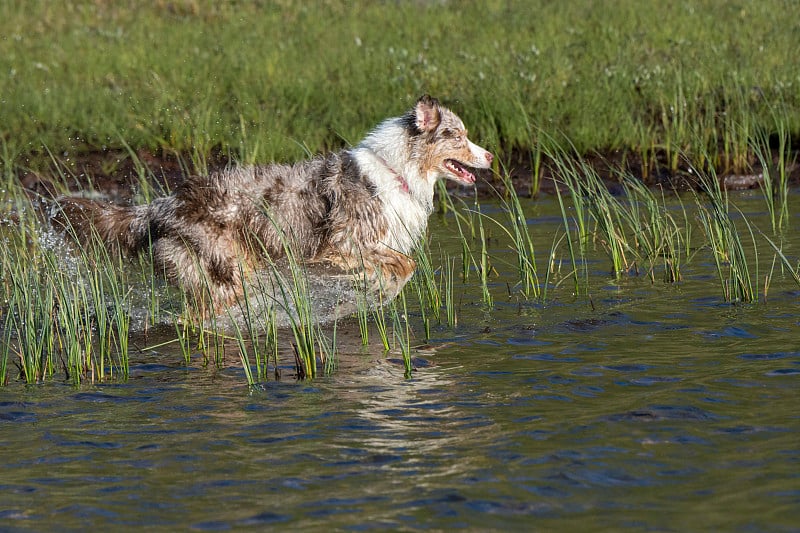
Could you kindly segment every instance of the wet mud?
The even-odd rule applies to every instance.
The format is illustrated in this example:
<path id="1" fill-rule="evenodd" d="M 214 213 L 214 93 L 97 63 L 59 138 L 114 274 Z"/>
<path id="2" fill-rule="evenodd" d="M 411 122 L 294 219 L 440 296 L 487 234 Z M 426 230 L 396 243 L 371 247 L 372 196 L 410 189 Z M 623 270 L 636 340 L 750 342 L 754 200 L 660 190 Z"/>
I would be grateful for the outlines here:
<path id="1" fill-rule="evenodd" d="M 66 189 L 71 192 L 96 193 L 113 202 L 130 204 L 140 192 L 143 167 L 156 194 L 171 190 L 189 175 L 203 172 L 186 163 L 189 158 L 170 154 L 161 154 L 143 149 L 136 152 L 135 157 L 126 152 L 113 150 L 95 151 L 71 156 L 68 161 L 59 161 L 48 169 L 35 171 L 29 170 L 18 172 L 19 182 L 33 197 L 52 198 Z M 603 153 L 597 153 L 583 156 L 584 162 L 588 163 L 613 193 L 622 192 L 621 175 L 638 177 L 649 186 L 667 190 L 681 191 L 700 190 L 698 171 L 685 162 L 673 170 L 667 166 L 664 155 L 658 155 L 646 166 L 636 154 L 619 150 Z M 535 178 L 530 153 L 515 151 L 502 157 L 500 167 L 506 170 L 517 193 L 520 197 L 534 197 L 540 194 L 555 194 L 557 188 L 566 189 L 559 176 L 558 165 L 546 158 L 542 159 L 537 176 Z M 764 170 L 756 161 L 744 169 L 717 169 L 718 178 L 723 188 L 730 190 L 754 189 L 762 186 Z M 507 184 L 495 171 L 477 171 L 476 193 L 481 197 L 493 197 L 504 194 Z M 796 151 L 789 158 L 787 173 L 790 185 L 800 185 L 800 153 Z M 207 172 L 235 165 L 235 161 L 216 151 L 207 160 Z M 454 194 L 471 196 L 475 192 L 453 183 L 447 183 L 447 189 Z M 698 169 L 704 173 L 709 169 Z"/>

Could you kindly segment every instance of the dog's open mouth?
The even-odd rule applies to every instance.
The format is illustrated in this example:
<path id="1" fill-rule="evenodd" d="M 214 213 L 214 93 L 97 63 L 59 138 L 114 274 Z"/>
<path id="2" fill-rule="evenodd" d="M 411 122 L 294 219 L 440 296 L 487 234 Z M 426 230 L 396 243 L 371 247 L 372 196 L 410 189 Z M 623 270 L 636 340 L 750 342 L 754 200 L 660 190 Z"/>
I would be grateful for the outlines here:
<path id="1" fill-rule="evenodd" d="M 445 159 L 444 164 L 445 168 L 454 176 L 456 180 L 468 184 L 473 184 L 475 181 L 475 175 L 467 169 L 466 165 L 454 159 Z"/>

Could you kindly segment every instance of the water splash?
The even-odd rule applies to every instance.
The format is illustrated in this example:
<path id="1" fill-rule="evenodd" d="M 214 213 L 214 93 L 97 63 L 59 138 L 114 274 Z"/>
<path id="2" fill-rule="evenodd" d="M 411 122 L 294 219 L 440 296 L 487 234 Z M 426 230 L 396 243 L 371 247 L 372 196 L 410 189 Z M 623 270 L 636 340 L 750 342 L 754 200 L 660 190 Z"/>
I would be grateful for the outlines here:
<path id="1" fill-rule="evenodd" d="M 353 275 L 339 270 L 325 267 L 303 268 L 302 270 L 290 269 L 288 264 L 282 263 L 269 268 L 255 272 L 251 277 L 247 285 L 247 299 L 236 304 L 214 320 L 218 327 L 220 323 L 226 330 L 234 326 L 243 327 L 250 325 L 258 329 L 265 329 L 272 320 L 280 327 L 288 327 L 294 322 L 303 322 L 306 315 L 312 317 L 314 322 L 321 324 L 329 323 L 356 312 L 360 307 L 374 305 Z"/>
<path id="2" fill-rule="evenodd" d="M 371 309 L 389 301 L 398 293 L 402 283 L 383 291 L 383 299 L 365 289 L 364 277 L 322 264 L 292 266 L 285 259 L 254 273 L 246 284 L 247 299 L 236 303 L 218 316 L 205 321 L 205 325 L 227 333 L 250 330 L 266 332 L 272 322 L 283 328 L 309 317 L 317 324 L 330 323 L 357 312 L 360 309 Z M 126 286 L 121 289 L 126 293 L 124 312 L 129 316 L 131 331 L 143 331 L 153 324 L 170 325 L 184 320 L 184 297 L 180 290 L 158 277 L 153 278 L 132 262 L 123 266 L 121 277 Z M 80 284 L 88 288 L 87 261 L 81 257 L 81 251 L 60 233 L 48 227 L 42 227 L 38 235 L 39 245 L 53 255 L 71 283 Z M 103 304 L 109 308 L 120 305 L 109 296 Z M 89 302 L 93 310 L 97 302 Z"/>

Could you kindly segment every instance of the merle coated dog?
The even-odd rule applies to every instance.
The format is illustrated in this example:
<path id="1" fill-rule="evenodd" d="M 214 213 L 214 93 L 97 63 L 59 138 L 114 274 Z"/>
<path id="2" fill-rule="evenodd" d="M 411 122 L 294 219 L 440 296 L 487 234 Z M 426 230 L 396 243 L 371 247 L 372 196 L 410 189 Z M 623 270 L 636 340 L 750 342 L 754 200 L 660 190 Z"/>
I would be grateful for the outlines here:
<path id="1" fill-rule="evenodd" d="M 410 256 L 416 243 L 424 235 L 433 206 L 434 184 L 441 177 L 471 186 L 476 178 L 469 168 L 489 168 L 493 155 L 470 141 L 461 118 L 426 94 L 405 115 L 382 122 L 355 147 L 290 165 L 274 164 L 227 169 L 207 176 L 187 178 L 172 194 L 145 205 L 126 207 L 79 197 L 59 198 L 52 220 L 82 242 L 96 236 L 112 251 L 133 255 L 150 250 L 156 265 L 169 279 L 203 303 L 203 313 L 219 313 L 242 297 L 248 275 L 266 263 L 291 253 L 299 261 L 328 263 L 345 270 L 365 274 L 374 286 L 388 288 L 395 296 L 412 275 L 416 264 Z"/>

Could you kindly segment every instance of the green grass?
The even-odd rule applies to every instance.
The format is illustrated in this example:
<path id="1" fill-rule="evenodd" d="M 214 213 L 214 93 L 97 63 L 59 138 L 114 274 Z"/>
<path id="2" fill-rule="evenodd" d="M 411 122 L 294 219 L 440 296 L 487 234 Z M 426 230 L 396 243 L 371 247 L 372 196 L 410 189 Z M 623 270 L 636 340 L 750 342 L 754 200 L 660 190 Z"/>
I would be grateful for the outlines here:
<path id="1" fill-rule="evenodd" d="M 713 173 L 701 176 L 705 195 L 696 199 L 698 206 L 698 217 L 714 262 L 725 301 L 749 303 L 757 300 L 758 296 L 754 285 L 758 277 L 758 253 L 753 230 L 746 218 L 742 216 L 738 227 L 733 215 L 740 214 L 730 202 L 727 193 L 721 189 L 716 175 Z M 744 239 L 749 234 L 751 240 L 756 271 L 752 276 L 750 263 Z M 747 233 L 743 232 L 739 226 L 746 226 Z"/>
<path id="2" fill-rule="evenodd" d="M 19 171 L 48 169 L 47 149 L 68 165 L 84 150 L 115 149 L 134 159 L 139 149 L 179 155 L 189 168 L 202 171 L 217 153 L 244 162 L 300 159 L 304 154 L 355 142 L 380 119 L 402 112 L 424 91 L 439 96 L 460 112 L 476 141 L 504 154 L 516 148 L 530 153 L 532 168 L 540 169 L 539 136 L 564 134 L 580 153 L 620 150 L 646 160 L 645 173 L 660 165 L 674 170 L 682 153 L 703 169 L 707 155 L 721 173 L 745 168 L 753 161 L 748 140 L 762 129 L 774 130 L 773 110 L 778 102 L 784 128 L 796 139 L 800 130 L 800 81 L 796 70 L 797 33 L 790 21 L 800 18 L 800 4 L 786 0 L 752 3 L 620 1 L 612 9 L 599 2 L 427 2 L 223 3 L 200 0 L 114 3 L 99 1 L 60 2 L 41 1 L 0 3 L 0 136 L 4 163 Z"/>
<path id="3" fill-rule="evenodd" d="M 67 259 L 60 247 L 53 245 L 48 234 L 37 231 L 34 227 L 20 224 L 21 231 L 9 232 L 5 238 L 6 252 L 0 261 L 4 274 L 2 287 L 4 328 L 3 367 L 6 376 L 8 359 L 17 365 L 21 379 L 28 383 L 36 383 L 52 377 L 57 370 L 63 370 L 66 378 L 76 384 L 86 380 L 94 382 L 127 377 L 129 368 L 129 347 L 131 292 L 130 281 L 120 263 L 92 242 L 77 247 L 71 261 Z"/>

